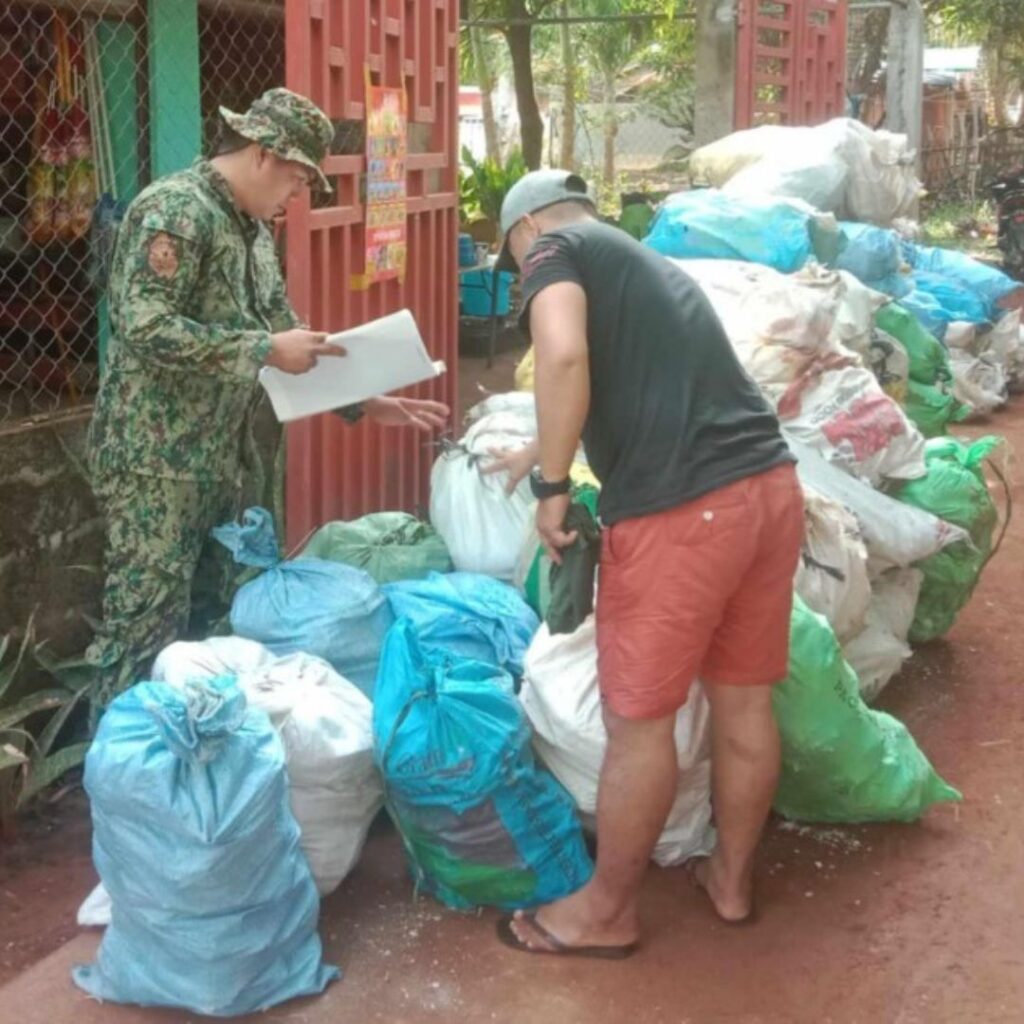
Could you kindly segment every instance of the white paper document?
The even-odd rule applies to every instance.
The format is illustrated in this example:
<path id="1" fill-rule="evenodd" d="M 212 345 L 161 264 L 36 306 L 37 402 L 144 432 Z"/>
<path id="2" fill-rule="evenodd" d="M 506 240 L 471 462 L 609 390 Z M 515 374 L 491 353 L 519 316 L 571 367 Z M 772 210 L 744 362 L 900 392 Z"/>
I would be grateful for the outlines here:
<path id="1" fill-rule="evenodd" d="M 288 374 L 272 367 L 262 368 L 259 379 L 270 399 L 278 421 L 286 422 L 318 414 L 356 403 L 434 378 L 445 372 L 445 363 L 431 360 L 411 312 L 404 310 L 349 330 L 329 336 L 327 342 L 345 347 L 347 355 L 339 357 L 322 356 L 314 368 L 301 375 Z"/>

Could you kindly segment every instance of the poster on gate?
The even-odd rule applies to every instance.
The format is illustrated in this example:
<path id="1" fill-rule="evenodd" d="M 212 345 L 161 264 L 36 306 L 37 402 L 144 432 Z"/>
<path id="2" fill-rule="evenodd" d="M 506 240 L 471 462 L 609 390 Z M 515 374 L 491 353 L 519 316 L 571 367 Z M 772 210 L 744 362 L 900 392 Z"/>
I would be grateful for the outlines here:
<path id="1" fill-rule="evenodd" d="M 407 115 L 405 89 L 371 85 L 368 81 L 366 134 L 367 162 L 365 213 L 366 253 L 365 272 L 353 282 L 357 288 L 365 289 L 375 283 L 392 279 L 404 279 L 407 249 L 407 193 L 406 170 L 407 140 Z"/>

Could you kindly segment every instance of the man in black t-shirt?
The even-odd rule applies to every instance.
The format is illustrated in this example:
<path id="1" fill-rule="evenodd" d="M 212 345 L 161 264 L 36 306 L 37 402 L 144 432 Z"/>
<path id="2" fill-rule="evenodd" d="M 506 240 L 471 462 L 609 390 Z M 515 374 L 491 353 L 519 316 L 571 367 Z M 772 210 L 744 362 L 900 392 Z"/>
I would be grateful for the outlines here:
<path id="1" fill-rule="evenodd" d="M 675 720 L 697 677 L 702 680 L 712 715 L 713 800 L 719 840 L 713 855 L 690 862 L 691 875 L 726 922 L 749 921 L 753 911 L 753 856 L 773 798 L 779 767 L 779 738 L 772 711 L 772 687 L 787 674 L 792 585 L 803 534 L 802 496 L 789 451 L 773 413 L 739 363 L 710 305 L 696 284 L 669 261 L 597 219 L 583 180 L 563 170 L 528 174 L 509 192 L 502 210 L 503 264 L 522 267 L 523 323 L 534 345 L 539 441 L 523 453 L 499 453 L 490 471 L 506 470 L 513 484 L 528 473 L 538 502 L 537 527 L 552 560 L 575 538 L 563 528 L 569 503 L 569 471 L 581 438 L 591 467 L 602 484 L 599 508 L 603 531 L 597 606 L 598 672 L 608 738 L 598 800 L 598 856 L 594 878 L 579 892 L 530 914 L 520 912 L 498 924 L 502 941 L 527 952 L 619 958 L 635 951 L 639 936 L 637 899 L 645 868 L 676 794 Z"/>

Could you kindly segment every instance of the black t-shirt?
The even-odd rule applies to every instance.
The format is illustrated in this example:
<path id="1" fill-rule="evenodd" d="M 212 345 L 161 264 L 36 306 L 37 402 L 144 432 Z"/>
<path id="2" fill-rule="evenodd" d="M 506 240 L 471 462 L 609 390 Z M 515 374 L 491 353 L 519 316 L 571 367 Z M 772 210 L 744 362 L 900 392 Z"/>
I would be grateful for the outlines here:
<path id="1" fill-rule="evenodd" d="M 739 362 L 719 320 L 697 284 L 663 256 L 639 244 L 622 230 L 592 220 L 548 232 L 537 240 L 524 261 L 522 326 L 529 332 L 530 303 L 542 289 L 557 282 L 575 282 L 583 288 L 587 301 L 587 334 L 591 382 L 591 404 L 582 439 L 589 462 L 602 485 L 599 512 L 605 524 L 657 512 L 697 498 L 713 490 L 793 460 L 772 410 Z"/>

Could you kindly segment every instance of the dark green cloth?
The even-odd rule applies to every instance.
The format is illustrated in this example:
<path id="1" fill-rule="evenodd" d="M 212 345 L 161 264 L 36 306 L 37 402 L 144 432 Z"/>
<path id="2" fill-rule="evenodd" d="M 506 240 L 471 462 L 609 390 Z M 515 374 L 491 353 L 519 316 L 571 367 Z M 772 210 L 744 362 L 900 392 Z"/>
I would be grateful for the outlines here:
<path id="1" fill-rule="evenodd" d="M 570 506 L 564 527 L 567 532 L 577 532 L 577 537 L 573 544 L 561 551 L 562 565 L 552 563 L 550 570 L 550 585 L 551 597 L 545 620 L 552 635 L 574 633 L 594 609 L 595 577 L 600 558 L 601 530 L 590 507 L 575 500 Z"/>

